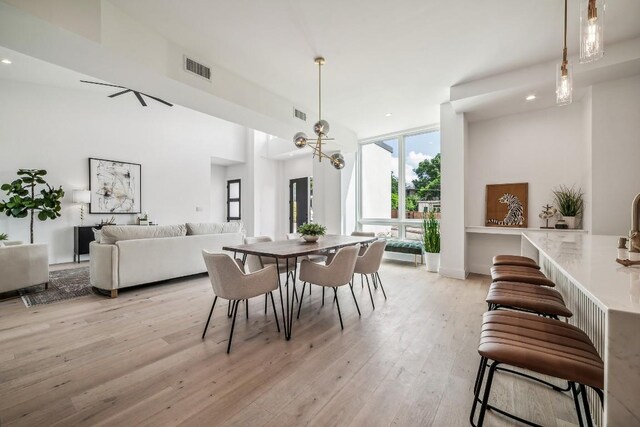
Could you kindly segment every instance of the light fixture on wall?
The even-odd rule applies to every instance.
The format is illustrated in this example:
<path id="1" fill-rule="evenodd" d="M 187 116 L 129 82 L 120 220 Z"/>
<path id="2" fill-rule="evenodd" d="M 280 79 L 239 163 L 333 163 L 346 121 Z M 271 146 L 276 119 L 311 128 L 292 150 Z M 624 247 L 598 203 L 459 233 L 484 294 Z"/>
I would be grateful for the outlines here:
<path id="1" fill-rule="evenodd" d="M 603 55 L 603 33 L 605 5 L 605 0 L 581 0 L 580 21 L 580 62 L 583 63 L 591 62 L 600 59 Z"/>
<path id="2" fill-rule="evenodd" d="M 572 100 L 572 68 L 567 59 L 567 0 L 565 0 L 564 9 L 564 42 L 562 62 L 558 65 L 556 83 L 556 102 L 559 106 L 571 104 Z"/>
<path id="3" fill-rule="evenodd" d="M 330 129 L 329 123 L 325 120 L 322 119 L 321 102 L 321 69 L 325 62 L 324 57 L 318 57 L 314 60 L 318 67 L 318 83 L 319 105 L 318 110 L 319 116 L 318 120 L 314 125 L 314 131 L 317 137 L 317 139 L 310 141 L 304 132 L 299 132 L 295 134 L 293 140 L 296 147 L 301 148 L 308 146 L 314 151 L 313 157 L 318 157 L 319 162 L 321 162 L 323 157 L 328 159 L 337 170 L 344 168 L 345 164 L 344 158 L 340 153 L 336 153 L 329 156 L 322 151 L 322 145 L 328 141 L 333 140 L 333 138 L 328 138 L 327 135 Z"/>
<path id="4" fill-rule="evenodd" d="M 91 194 L 89 190 L 73 190 L 72 197 L 74 203 L 79 204 L 80 208 L 80 213 L 81 225 L 83 225 L 84 219 L 84 205 L 91 203 Z"/>

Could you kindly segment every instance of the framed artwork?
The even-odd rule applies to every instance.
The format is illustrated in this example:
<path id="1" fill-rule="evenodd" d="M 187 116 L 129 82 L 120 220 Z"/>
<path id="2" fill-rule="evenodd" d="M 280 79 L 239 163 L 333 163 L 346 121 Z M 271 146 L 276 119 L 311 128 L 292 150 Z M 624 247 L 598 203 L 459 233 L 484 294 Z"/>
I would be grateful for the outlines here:
<path id="1" fill-rule="evenodd" d="M 97 214 L 136 214 L 141 213 L 141 164 L 93 158 L 89 158 L 89 184 L 91 196 L 90 203 L 90 213 Z"/>
<path id="2" fill-rule="evenodd" d="M 526 228 L 528 215 L 528 183 L 512 183 L 510 184 L 495 184 L 486 186 L 486 215 L 485 226 L 510 227 L 517 227 Z"/>
<path id="3" fill-rule="evenodd" d="M 235 179 L 227 181 L 227 221 L 236 220 L 241 220 L 241 179 Z"/>

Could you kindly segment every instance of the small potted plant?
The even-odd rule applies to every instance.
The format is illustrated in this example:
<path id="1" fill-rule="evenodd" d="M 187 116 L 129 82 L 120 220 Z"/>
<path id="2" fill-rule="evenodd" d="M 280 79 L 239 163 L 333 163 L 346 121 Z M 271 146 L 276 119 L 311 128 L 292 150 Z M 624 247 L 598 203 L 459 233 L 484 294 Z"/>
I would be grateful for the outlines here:
<path id="1" fill-rule="evenodd" d="M 431 272 L 437 272 L 439 268 L 440 237 L 439 221 L 436 218 L 435 213 L 432 209 L 423 220 L 423 247 L 426 254 L 426 262 L 427 270 Z"/>
<path id="2" fill-rule="evenodd" d="M 326 234 L 326 227 L 322 225 L 314 223 L 304 223 L 298 227 L 297 231 L 302 237 L 305 241 L 310 242 L 315 242 L 322 236 Z"/>
<path id="3" fill-rule="evenodd" d="M 560 214 L 561 214 L 569 229 L 576 229 L 577 217 L 581 217 L 584 207 L 583 193 L 581 188 L 568 187 L 561 184 L 559 187 L 553 190 L 556 206 Z"/>

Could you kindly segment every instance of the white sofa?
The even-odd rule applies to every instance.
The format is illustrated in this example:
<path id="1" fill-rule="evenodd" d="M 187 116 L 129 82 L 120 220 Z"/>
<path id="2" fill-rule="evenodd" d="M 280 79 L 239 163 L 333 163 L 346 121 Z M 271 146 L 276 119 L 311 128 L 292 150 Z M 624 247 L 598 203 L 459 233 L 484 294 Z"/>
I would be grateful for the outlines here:
<path id="1" fill-rule="evenodd" d="M 202 255 L 202 249 L 212 252 L 221 252 L 223 246 L 242 244 L 244 236 L 242 223 L 205 223 L 201 224 L 183 224 L 176 226 L 104 226 L 98 239 L 90 244 L 90 278 L 92 286 L 110 292 L 112 298 L 117 297 L 119 289 L 159 281 L 206 272 L 206 268 Z"/>
<path id="2" fill-rule="evenodd" d="M 0 293 L 11 291 L 36 285 L 45 284 L 45 288 L 48 287 L 49 277 L 48 248 L 46 244 L 23 244 L 17 240 L 10 242 L 3 242 L 3 246 L 0 246 Z"/>

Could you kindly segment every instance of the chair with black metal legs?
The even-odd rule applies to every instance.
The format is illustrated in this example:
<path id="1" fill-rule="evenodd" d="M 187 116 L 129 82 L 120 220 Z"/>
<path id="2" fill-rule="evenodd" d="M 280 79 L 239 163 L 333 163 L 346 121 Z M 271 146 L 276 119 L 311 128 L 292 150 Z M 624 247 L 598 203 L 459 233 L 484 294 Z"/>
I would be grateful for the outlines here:
<path id="1" fill-rule="evenodd" d="M 349 285 L 359 315 L 360 317 L 360 310 L 353 289 L 351 282 L 359 249 L 359 245 L 343 247 L 337 251 L 330 264 L 323 265 L 306 260 L 302 260 L 300 268 L 300 280 L 304 282 L 299 304 L 297 317 L 299 317 L 304 295 L 304 291 L 307 284 L 313 284 L 325 287 L 333 288 L 337 308 L 341 326 L 341 329 L 344 329 L 339 303 L 338 295 L 337 291 L 339 286 Z"/>
<path id="2" fill-rule="evenodd" d="M 369 293 L 373 309 L 375 309 L 375 305 L 369 279 L 370 275 L 375 286 L 379 284 L 385 299 L 387 298 L 382 282 L 378 273 L 386 245 L 386 240 L 377 240 L 369 245 L 366 251 L 358 257 L 354 271 L 354 274 L 360 274 L 362 282 L 362 277 L 366 278 Z"/>
<path id="3" fill-rule="evenodd" d="M 268 266 L 261 270 L 247 274 L 243 271 L 243 263 L 239 260 L 233 260 L 228 254 L 212 253 L 202 250 L 204 259 L 215 296 L 203 333 L 202 338 L 204 340 L 218 297 L 230 300 L 233 321 L 231 327 L 227 349 L 228 354 L 230 350 L 238 307 L 240 301 L 263 295 L 270 295 L 274 314 L 278 333 L 280 330 L 275 304 L 272 292 L 278 288 L 277 270 L 275 265 Z"/>

